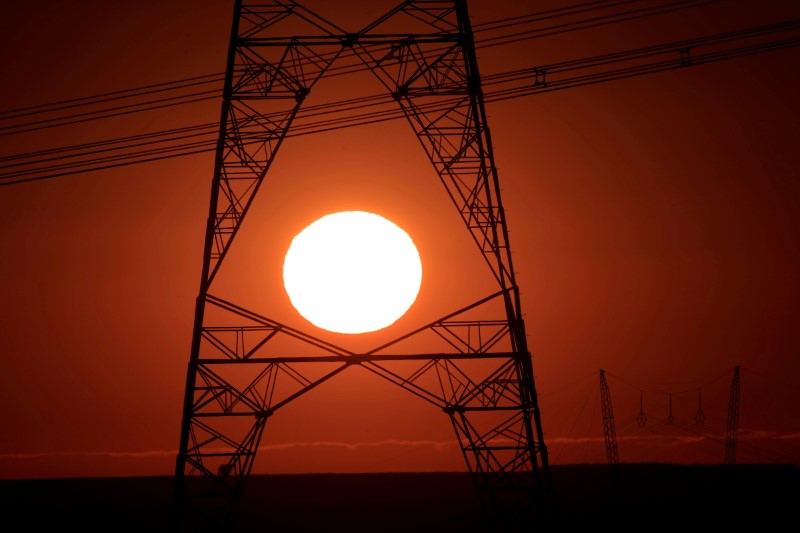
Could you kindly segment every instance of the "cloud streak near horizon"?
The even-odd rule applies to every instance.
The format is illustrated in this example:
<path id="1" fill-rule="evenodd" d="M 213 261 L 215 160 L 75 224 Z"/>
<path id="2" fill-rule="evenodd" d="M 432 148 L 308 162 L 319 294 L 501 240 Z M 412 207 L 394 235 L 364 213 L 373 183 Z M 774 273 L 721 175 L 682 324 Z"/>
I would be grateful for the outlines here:
<path id="1" fill-rule="evenodd" d="M 325 448 L 355 451 L 367 448 L 398 447 L 417 448 L 422 447 L 439 451 L 443 451 L 457 447 L 457 441 L 453 439 L 444 441 L 387 439 L 378 441 L 355 442 L 327 441 L 293 442 L 278 443 L 259 446 L 260 452 L 317 448 Z M 174 457 L 178 450 L 123 451 L 63 451 L 20 453 L 0 453 L 0 460 L 17 459 L 36 459 L 62 457 L 148 458 Z M 689 444 L 698 443 L 709 439 L 714 440 L 724 439 L 724 435 L 701 435 L 667 435 L 622 436 L 617 439 L 633 445 L 638 442 L 645 443 L 657 441 L 663 444 Z M 751 431 L 740 434 L 738 438 L 745 441 L 776 440 L 783 441 L 800 441 L 800 431 L 780 434 L 782 433 L 763 431 Z M 586 436 L 582 437 L 552 437 L 547 440 L 548 446 L 561 445 L 565 446 L 596 443 L 602 445 L 605 441 L 603 436 Z"/>

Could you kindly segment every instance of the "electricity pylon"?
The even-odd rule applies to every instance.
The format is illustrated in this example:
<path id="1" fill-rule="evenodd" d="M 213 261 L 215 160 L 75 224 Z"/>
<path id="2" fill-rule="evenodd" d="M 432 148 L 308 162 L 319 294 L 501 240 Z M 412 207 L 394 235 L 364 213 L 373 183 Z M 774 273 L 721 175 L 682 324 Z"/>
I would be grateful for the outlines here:
<path id="1" fill-rule="evenodd" d="M 611 399 L 610 390 L 605 376 L 605 372 L 602 368 L 599 372 L 603 426 L 607 457 L 608 464 L 616 464 L 619 462 L 615 423 Z"/>
<path id="2" fill-rule="evenodd" d="M 496 517 L 522 516 L 533 525 L 549 521 L 551 484 L 532 365 L 514 269 L 466 1 L 404 1 L 360 31 L 348 33 L 292 0 L 236 0 L 235 4 L 200 283 L 187 376 L 179 450 L 176 462 L 174 502 L 176 525 L 198 512 L 218 529 L 232 527 L 267 421 L 286 405 L 349 368 L 359 366 L 423 399 L 448 414 L 481 501 Z M 357 68 L 375 75 L 407 119 L 476 245 L 497 288 L 477 301 L 369 351 L 355 352 L 279 322 L 216 294 L 214 282 L 277 154 L 309 94 L 337 61 L 346 63 L 337 73 Z M 288 342 L 306 349 L 297 355 L 283 351 Z M 423 353 L 405 348 L 430 343 Z"/>
<path id="3" fill-rule="evenodd" d="M 730 388 L 726 431 L 724 464 L 729 465 L 735 465 L 738 439 L 740 399 L 740 367 L 736 365 L 734 372 Z"/>

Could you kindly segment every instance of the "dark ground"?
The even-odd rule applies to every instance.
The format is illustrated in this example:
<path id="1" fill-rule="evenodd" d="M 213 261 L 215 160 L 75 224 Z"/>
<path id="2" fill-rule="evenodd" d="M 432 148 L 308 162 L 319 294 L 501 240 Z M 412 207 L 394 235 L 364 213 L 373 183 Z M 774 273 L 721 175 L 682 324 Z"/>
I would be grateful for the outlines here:
<path id="1" fill-rule="evenodd" d="M 554 498 L 553 531 L 573 532 L 589 528 L 616 531 L 696 531 L 701 529 L 764 532 L 796 530 L 800 522 L 800 466 L 766 465 L 708 466 L 651 464 L 623 464 L 612 467 L 604 465 L 550 466 Z M 349 532 L 481 532 L 521 530 L 499 526 L 484 514 L 468 475 L 459 473 L 421 474 L 400 474 L 251 476 L 237 518 L 237 532 Z M 0 480 L 3 531 L 167 532 L 172 486 L 172 477 Z M 544 526 L 525 529 L 544 531 Z"/>

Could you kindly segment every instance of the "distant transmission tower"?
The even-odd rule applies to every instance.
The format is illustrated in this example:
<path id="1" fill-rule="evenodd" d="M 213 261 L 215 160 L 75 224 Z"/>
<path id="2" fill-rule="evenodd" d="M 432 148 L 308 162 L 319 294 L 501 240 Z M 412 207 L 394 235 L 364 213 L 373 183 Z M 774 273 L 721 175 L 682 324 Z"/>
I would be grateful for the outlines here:
<path id="1" fill-rule="evenodd" d="M 643 428 L 646 424 L 647 418 L 645 413 L 643 409 L 643 395 L 640 391 L 640 410 L 635 419 L 638 426 Z"/>
<path id="2" fill-rule="evenodd" d="M 702 405 L 702 392 L 698 392 L 698 409 L 695 418 L 695 422 L 697 426 L 703 426 L 705 422 L 706 417 L 703 410 Z"/>
<path id="3" fill-rule="evenodd" d="M 739 420 L 740 388 L 740 367 L 736 365 L 734 372 L 730 389 L 727 424 L 725 447 L 725 456 L 724 463 L 730 465 L 735 465 L 736 461 L 737 443 Z"/>
<path id="4" fill-rule="evenodd" d="M 611 399 L 610 390 L 606 379 L 604 370 L 602 368 L 599 373 L 600 379 L 600 385 L 603 427 L 607 455 L 608 464 L 617 464 L 619 460 L 615 424 Z"/>
<path id="5" fill-rule="evenodd" d="M 551 494 L 547 454 L 509 241 L 466 1 L 405 1 L 357 33 L 348 33 L 292 0 L 236 0 L 234 12 L 199 291 L 196 306 L 175 475 L 174 524 L 185 524 L 198 514 L 220 531 L 232 526 L 268 420 L 289 403 L 351 367 L 361 367 L 423 399 L 448 415 L 482 503 L 502 518 L 521 508 L 532 524 L 547 518 Z M 345 59 L 377 77 L 405 115 L 498 285 L 496 292 L 367 352 L 354 352 L 277 322 L 256 310 L 239 305 L 217 293 L 214 282 L 282 144 L 307 96 L 336 60 Z M 432 343 L 423 354 L 403 347 L 410 338 Z M 305 351 L 287 356 L 286 341 L 302 347 Z"/>

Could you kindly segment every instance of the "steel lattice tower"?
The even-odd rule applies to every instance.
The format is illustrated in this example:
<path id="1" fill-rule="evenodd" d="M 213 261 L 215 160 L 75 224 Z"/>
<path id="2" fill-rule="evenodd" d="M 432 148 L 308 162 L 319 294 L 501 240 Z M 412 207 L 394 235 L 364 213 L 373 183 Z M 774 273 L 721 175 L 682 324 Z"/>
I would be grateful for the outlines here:
<path id="1" fill-rule="evenodd" d="M 726 434 L 724 463 L 728 465 L 736 465 L 737 440 L 739 423 L 740 393 L 740 366 L 735 367 L 730 389 Z"/>
<path id="2" fill-rule="evenodd" d="M 610 390 L 605 376 L 605 372 L 602 368 L 599 373 L 603 425 L 608 464 L 617 464 L 619 460 L 615 424 L 611 399 Z"/>
<path id="3" fill-rule="evenodd" d="M 291 0 L 236 0 L 206 233 L 200 289 L 196 307 L 175 476 L 174 510 L 177 524 L 197 512 L 223 529 L 232 524 L 268 420 L 281 408 L 352 366 L 359 366 L 429 402 L 448 414 L 482 503 L 501 517 L 521 508 L 532 524 L 544 524 L 549 517 L 551 485 L 533 372 L 514 269 L 466 1 L 405 1 L 357 33 L 348 33 Z M 214 282 L 260 187 L 308 94 L 337 60 L 356 57 L 361 69 L 369 69 L 395 100 L 421 144 L 497 284 L 496 292 L 372 350 L 357 353 L 287 326 L 217 295 Z M 433 339 L 430 352 L 404 351 L 406 340 Z M 302 355 L 288 355 L 280 350 L 286 340 L 308 348 Z M 288 20 L 305 29 L 289 36 L 280 32 Z M 408 29 L 400 32 L 394 29 L 408 21 Z"/>

